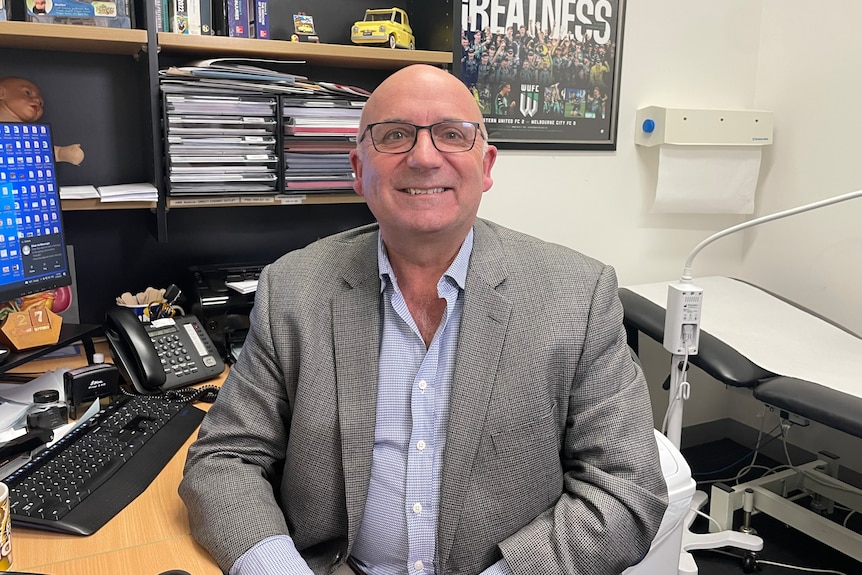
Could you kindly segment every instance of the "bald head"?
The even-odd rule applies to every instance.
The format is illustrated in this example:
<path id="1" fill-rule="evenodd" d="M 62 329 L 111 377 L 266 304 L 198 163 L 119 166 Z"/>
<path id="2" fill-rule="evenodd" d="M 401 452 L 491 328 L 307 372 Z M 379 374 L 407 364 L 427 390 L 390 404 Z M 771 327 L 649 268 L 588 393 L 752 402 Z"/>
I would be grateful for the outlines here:
<path id="1" fill-rule="evenodd" d="M 392 74 L 376 88 L 364 107 L 360 125 L 360 135 L 368 123 L 392 120 L 410 120 L 404 114 L 428 108 L 423 102 L 438 102 L 445 101 L 450 111 L 450 119 L 455 119 L 480 122 L 482 133 L 487 133 L 478 104 L 466 86 L 455 76 L 439 68 L 422 64 L 416 64 L 404 68 Z"/>

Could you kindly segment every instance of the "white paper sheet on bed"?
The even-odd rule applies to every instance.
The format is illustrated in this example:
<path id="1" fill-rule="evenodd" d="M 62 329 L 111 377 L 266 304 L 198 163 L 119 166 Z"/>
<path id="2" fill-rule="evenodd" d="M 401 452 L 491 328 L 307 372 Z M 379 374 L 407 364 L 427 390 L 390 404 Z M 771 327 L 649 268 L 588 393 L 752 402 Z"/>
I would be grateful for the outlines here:
<path id="1" fill-rule="evenodd" d="M 824 321 L 753 286 L 727 277 L 711 276 L 694 279 L 693 284 L 703 289 L 703 305 L 701 317 L 701 329 L 732 347 L 758 366 L 774 373 L 813 382 L 862 399 L 862 340 Z M 664 308 L 667 302 L 667 287 L 670 282 L 624 286 L 631 291 Z"/>

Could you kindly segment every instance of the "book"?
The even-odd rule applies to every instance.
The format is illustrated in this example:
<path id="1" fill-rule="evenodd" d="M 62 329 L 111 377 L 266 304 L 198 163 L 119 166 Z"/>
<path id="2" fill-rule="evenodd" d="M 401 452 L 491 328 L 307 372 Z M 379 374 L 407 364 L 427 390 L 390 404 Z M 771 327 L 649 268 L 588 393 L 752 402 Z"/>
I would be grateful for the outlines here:
<path id="1" fill-rule="evenodd" d="M 213 19 L 212 14 L 213 8 L 213 4 L 212 0 L 200 0 L 200 15 L 201 35 L 213 35 Z"/>
<path id="2" fill-rule="evenodd" d="M 165 7 L 161 0 L 156 0 L 155 5 L 155 22 L 156 20 L 157 31 L 161 32 L 165 31 L 163 18 L 164 14 L 163 12 Z M 1 4 L 3 0 L 0 0 Z"/>
<path id="3" fill-rule="evenodd" d="M 211 0 L 212 33 L 212 35 L 219 36 L 228 36 L 227 7 L 227 0 Z"/>
<path id="4" fill-rule="evenodd" d="M 187 3 L 187 0 L 171 0 L 171 23 L 170 32 L 181 34 L 189 34 L 189 15 Z"/>
<path id="5" fill-rule="evenodd" d="M 161 7 L 161 31 L 170 32 L 171 28 L 171 15 L 170 8 L 171 0 L 156 0 Z"/>
<path id="6" fill-rule="evenodd" d="M 201 35 L 200 7 L 200 0 L 186 0 L 189 17 L 189 33 L 195 35 Z"/>
<path id="7" fill-rule="evenodd" d="M 254 6 L 254 37 L 260 39 L 270 39 L 269 30 L 268 11 L 267 0 L 250 0 Z"/>
<path id="8" fill-rule="evenodd" d="M 228 35 L 231 37 L 240 37 L 249 38 L 249 17 L 247 0 L 226 0 L 228 27 Z"/>

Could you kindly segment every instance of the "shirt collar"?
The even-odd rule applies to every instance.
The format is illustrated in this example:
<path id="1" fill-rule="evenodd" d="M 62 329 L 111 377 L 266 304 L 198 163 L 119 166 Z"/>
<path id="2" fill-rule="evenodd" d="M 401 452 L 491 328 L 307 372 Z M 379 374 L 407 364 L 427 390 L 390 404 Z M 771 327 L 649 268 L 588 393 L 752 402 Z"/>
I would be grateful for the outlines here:
<path id="1" fill-rule="evenodd" d="M 473 245 L 474 235 L 473 227 L 471 227 L 455 258 L 443 275 L 449 278 L 457 284 L 459 288 L 463 290 L 466 284 L 466 276 Z M 381 294 L 388 284 L 394 282 L 395 278 L 382 237 L 378 231 L 378 265 L 379 275 L 381 282 Z"/>

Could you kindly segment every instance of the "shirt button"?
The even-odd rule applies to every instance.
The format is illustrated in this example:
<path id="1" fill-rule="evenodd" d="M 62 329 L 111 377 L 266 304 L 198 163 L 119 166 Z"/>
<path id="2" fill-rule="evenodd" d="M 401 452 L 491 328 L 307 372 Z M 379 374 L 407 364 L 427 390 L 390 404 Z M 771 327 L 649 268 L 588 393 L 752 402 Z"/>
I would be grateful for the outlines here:
<path id="1" fill-rule="evenodd" d="M 414 569 L 418 571 L 420 571 L 424 568 L 424 564 L 421 560 L 417 560 L 413 565 Z"/>
<path id="2" fill-rule="evenodd" d="M 412 509 L 415 514 L 420 514 L 422 510 L 422 508 L 421 503 L 416 502 L 413 506 Z"/>
<path id="3" fill-rule="evenodd" d="M 427 382 L 424 380 L 420 380 L 418 384 L 419 389 L 421 390 L 425 390 L 427 387 Z"/>
<path id="4" fill-rule="evenodd" d="M 426 443 L 423 441 L 425 440 L 419 440 L 416 445 L 417 448 L 420 452 L 424 450 L 426 446 Z"/>

